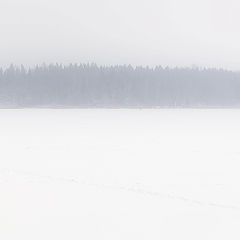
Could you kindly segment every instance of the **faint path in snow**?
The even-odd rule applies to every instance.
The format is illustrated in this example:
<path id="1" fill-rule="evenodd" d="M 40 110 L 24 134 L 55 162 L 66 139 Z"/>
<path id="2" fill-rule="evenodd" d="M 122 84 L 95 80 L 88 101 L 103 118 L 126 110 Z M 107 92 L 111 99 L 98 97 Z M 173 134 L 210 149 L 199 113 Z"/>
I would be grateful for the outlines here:
<path id="1" fill-rule="evenodd" d="M 84 179 L 75 178 L 55 177 L 47 175 L 42 175 L 30 172 L 24 171 L 18 171 L 6 169 L 4 170 L 0 170 L 0 183 L 15 182 L 19 183 L 23 182 L 32 183 L 36 182 L 49 183 L 60 183 L 77 184 L 81 184 L 98 188 L 103 189 L 116 190 L 151 196 L 180 201 L 184 202 L 188 204 L 208 207 L 212 207 L 225 209 L 240 210 L 240 206 L 230 204 L 228 205 L 224 204 L 220 204 L 216 202 L 205 201 L 194 199 L 188 197 L 176 195 L 173 193 L 163 193 L 156 190 L 151 190 L 139 183 L 131 186 L 132 185 L 110 184 L 98 183 L 84 180 Z"/>

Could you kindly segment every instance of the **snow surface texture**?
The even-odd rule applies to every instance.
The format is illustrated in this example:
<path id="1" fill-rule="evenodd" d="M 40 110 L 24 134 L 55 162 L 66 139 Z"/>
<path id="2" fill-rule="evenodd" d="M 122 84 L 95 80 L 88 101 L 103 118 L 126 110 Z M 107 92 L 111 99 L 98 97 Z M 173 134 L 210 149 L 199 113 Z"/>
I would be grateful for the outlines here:
<path id="1" fill-rule="evenodd" d="M 166 109 L 162 110 L 39 110 L 27 109 L 29 110 L 0 110 L 0 239 L 9 240 L 50 240 L 54 239 L 63 240 L 93 240 L 97 239 L 114 240 L 184 239 L 185 240 L 240 239 L 240 190 L 239 186 L 240 154 L 240 110 L 170 110 Z"/>

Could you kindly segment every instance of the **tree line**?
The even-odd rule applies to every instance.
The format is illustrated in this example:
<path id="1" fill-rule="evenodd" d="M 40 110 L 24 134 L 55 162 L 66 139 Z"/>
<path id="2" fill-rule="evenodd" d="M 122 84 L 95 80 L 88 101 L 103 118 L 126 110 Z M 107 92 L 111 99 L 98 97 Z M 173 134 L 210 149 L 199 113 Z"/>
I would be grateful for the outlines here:
<path id="1" fill-rule="evenodd" d="M 132 108 L 173 107 L 240 107 L 240 73 L 221 69 L 177 68 L 162 67 L 158 66 L 154 68 L 144 67 L 132 67 L 131 65 L 111 66 L 99 66 L 95 64 L 71 64 L 67 66 L 59 64 L 42 65 L 27 69 L 24 66 L 18 67 L 12 65 L 5 69 L 0 69 L 0 107 L 4 108 L 19 107 L 80 107 Z"/>

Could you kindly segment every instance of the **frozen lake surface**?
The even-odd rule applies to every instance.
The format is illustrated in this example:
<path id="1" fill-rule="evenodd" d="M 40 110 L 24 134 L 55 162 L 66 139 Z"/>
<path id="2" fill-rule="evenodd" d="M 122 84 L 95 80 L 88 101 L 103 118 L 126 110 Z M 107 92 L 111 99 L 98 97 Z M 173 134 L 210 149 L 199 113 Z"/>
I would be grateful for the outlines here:
<path id="1" fill-rule="evenodd" d="M 157 240 L 161 239 L 168 240 L 179 239 L 190 240 L 223 239 L 240 240 L 240 110 L 202 110 L 159 109 L 145 110 L 35 110 L 28 110 L 0 110 L 0 239 L 9 240 L 54 240 L 94 240 L 98 239 L 111 240 Z"/>

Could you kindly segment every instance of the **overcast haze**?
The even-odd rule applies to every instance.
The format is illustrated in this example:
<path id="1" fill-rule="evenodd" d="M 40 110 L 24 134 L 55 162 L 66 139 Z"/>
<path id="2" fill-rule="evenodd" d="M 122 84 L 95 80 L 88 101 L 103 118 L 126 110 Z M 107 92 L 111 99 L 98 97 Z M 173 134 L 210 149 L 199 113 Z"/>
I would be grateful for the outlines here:
<path id="1" fill-rule="evenodd" d="M 239 27 L 240 17 L 239 13 L 240 7 L 239 1 L 234 0 L 128 0 L 28 0 L 1 0 L 0 15 L 1 34 L 0 45 L 0 65 L 6 67 L 9 63 L 31 65 L 44 62 L 48 63 L 57 62 L 66 64 L 72 62 L 95 62 L 99 64 L 118 64 L 178 66 L 190 66 L 194 65 L 210 67 L 219 67 L 236 70 L 240 70 L 240 36 Z"/>

